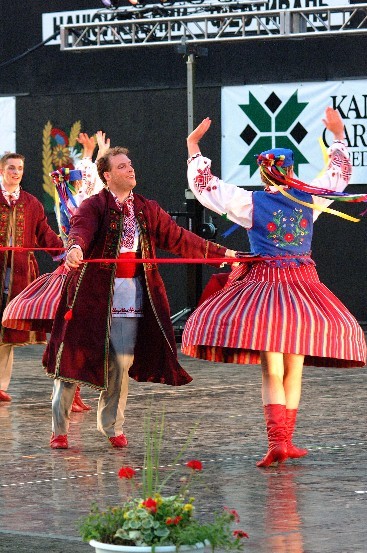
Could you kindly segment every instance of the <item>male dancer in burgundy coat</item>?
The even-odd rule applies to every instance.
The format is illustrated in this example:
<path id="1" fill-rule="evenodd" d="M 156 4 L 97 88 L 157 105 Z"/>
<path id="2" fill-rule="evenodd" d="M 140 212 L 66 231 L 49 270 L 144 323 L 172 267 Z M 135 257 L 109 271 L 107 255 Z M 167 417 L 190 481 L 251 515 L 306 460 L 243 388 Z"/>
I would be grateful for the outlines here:
<path id="1" fill-rule="evenodd" d="M 38 199 L 24 190 L 20 186 L 24 169 L 24 156 L 16 153 L 7 153 L 0 159 L 0 173 L 2 177 L 2 182 L 0 186 L 0 247 L 15 247 L 32 248 L 36 247 L 55 248 L 63 248 L 62 241 L 48 224 L 43 207 Z M 0 298 L 2 298 L 1 315 L 7 304 L 29 284 L 39 276 L 38 264 L 32 251 L 23 251 L 5 250 L 0 252 Z M 14 345 L 46 343 L 46 334 L 42 332 L 33 332 L 11 329 L 0 326 L 0 401 L 11 402 L 11 397 L 7 392 L 12 373 Z M 51 252 L 56 255 L 62 251 Z"/>
<path id="2" fill-rule="evenodd" d="M 155 202 L 131 191 L 136 187 L 135 173 L 126 149 L 118 147 L 109 150 L 97 162 L 98 172 L 107 187 L 98 194 L 84 201 L 73 219 L 69 237 L 66 264 L 71 270 L 67 277 L 49 343 L 44 356 L 44 363 L 47 373 L 55 379 L 52 410 L 53 424 L 50 446 L 54 448 L 68 448 L 69 415 L 76 384 L 85 384 L 101 391 L 97 415 L 97 428 L 106 436 L 113 447 L 124 447 L 128 443 L 123 428 L 129 376 L 138 381 L 154 382 L 176 386 L 189 383 L 191 378 L 178 362 L 175 340 L 165 288 L 157 264 L 132 262 L 135 257 L 156 258 L 156 247 L 182 256 L 199 258 L 233 256 L 233 252 L 201 238 L 177 225 L 167 213 Z M 128 256 L 132 263 L 112 263 L 103 261 L 84 263 L 83 259 L 114 259 Z"/>

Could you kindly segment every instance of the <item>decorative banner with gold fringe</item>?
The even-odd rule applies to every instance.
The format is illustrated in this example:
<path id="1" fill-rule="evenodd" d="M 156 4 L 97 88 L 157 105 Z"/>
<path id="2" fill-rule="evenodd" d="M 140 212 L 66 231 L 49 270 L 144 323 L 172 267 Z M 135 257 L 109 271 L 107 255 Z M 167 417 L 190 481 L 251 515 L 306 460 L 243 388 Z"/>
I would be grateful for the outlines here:
<path id="1" fill-rule="evenodd" d="M 53 171 L 63 167 L 74 169 L 81 156 L 81 146 L 77 141 L 78 136 L 81 131 L 81 122 L 77 121 L 72 124 L 69 133 L 59 127 L 54 127 L 49 120 L 45 125 L 43 131 L 43 175 L 44 205 L 46 212 L 52 212 L 54 208 L 55 198 L 55 188 L 49 175 Z"/>

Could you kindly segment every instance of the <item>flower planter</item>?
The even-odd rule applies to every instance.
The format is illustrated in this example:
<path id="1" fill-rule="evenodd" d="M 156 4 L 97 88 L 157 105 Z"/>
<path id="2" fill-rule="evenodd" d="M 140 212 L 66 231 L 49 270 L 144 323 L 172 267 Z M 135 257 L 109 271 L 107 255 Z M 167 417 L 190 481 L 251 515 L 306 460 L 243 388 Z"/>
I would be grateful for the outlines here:
<path id="1" fill-rule="evenodd" d="M 95 548 L 95 553 L 114 553 L 118 552 L 123 553 L 152 553 L 152 547 L 148 546 L 135 546 L 107 544 L 92 540 L 88 543 Z M 188 553 L 200 551 L 204 551 L 204 544 L 198 543 L 199 544 L 188 546 L 186 545 L 180 546 L 178 551 L 184 553 Z M 173 545 L 169 546 L 156 546 L 154 550 L 155 553 L 176 553 L 176 546 Z"/>

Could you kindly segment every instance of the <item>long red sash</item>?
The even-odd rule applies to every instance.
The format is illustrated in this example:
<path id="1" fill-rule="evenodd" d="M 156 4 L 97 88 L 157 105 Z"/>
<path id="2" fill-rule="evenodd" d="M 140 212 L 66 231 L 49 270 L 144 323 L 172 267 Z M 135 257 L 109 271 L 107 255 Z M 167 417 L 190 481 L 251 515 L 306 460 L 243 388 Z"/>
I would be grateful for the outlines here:
<path id="1" fill-rule="evenodd" d="M 123 262 L 125 263 L 117 263 L 116 274 L 114 275 L 118 278 L 132 278 L 137 276 L 142 273 L 143 268 L 142 264 Z M 118 259 L 132 259 L 141 258 L 141 255 L 136 252 L 125 252 L 120 254 Z"/>

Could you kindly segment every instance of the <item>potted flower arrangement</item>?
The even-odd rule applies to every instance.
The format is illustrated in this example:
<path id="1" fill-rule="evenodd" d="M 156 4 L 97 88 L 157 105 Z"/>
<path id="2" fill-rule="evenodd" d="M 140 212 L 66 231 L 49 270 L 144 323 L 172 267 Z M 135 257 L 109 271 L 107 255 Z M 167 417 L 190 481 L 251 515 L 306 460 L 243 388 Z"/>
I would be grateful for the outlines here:
<path id="1" fill-rule="evenodd" d="M 249 536 L 242 529 L 233 530 L 232 523 L 239 523 L 239 516 L 235 510 L 224 507 L 222 512 L 215 514 L 211 522 L 200 521 L 195 515 L 194 498 L 190 496 L 189 490 L 192 479 L 202 471 L 202 463 L 197 460 L 190 460 L 184 465 L 188 475 L 180 478 L 180 488 L 172 495 L 163 495 L 162 491 L 167 485 L 168 480 L 175 474 L 171 472 L 161 483 L 159 479 L 159 455 L 161 450 L 164 420 L 164 414 L 159 422 L 152 428 L 149 417 L 146 422 L 145 441 L 145 455 L 141 485 L 135 481 L 137 471 L 129 466 L 122 466 L 118 473 L 119 478 L 127 480 L 131 487 L 131 497 L 123 504 L 102 510 L 94 503 L 89 514 L 80 521 L 79 528 L 83 541 L 88 541 L 97 553 L 125 552 L 146 553 L 167 553 L 179 551 L 186 552 L 210 547 L 214 551 L 215 549 L 241 551 L 244 546 L 244 539 Z M 187 447 L 190 437 L 172 464 L 176 465 Z"/>

